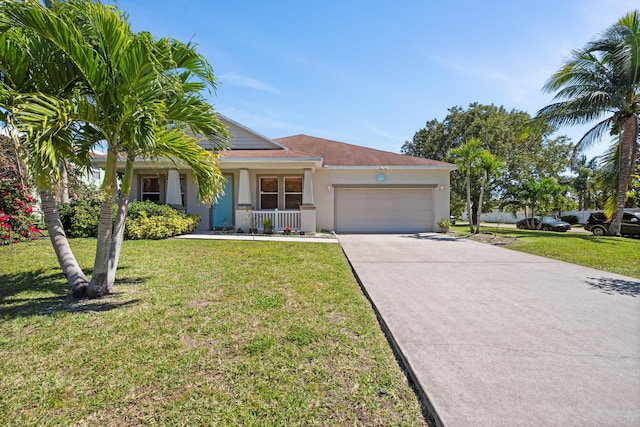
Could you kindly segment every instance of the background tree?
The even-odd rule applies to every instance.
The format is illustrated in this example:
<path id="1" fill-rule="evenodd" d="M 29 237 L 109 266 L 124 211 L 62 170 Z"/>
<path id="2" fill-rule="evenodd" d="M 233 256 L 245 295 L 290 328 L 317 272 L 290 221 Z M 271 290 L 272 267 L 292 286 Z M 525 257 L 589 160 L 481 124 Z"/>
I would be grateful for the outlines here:
<path id="1" fill-rule="evenodd" d="M 569 181 L 577 200 L 578 210 L 583 210 L 597 208 L 596 199 L 596 191 L 594 178 L 598 167 L 598 158 L 595 157 L 588 161 L 586 155 L 581 155 L 572 162 L 570 169 L 576 175 Z"/>
<path id="2" fill-rule="evenodd" d="M 474 137 L 482 141 L 482 147 L 504 162 L 499 178 L 493 181 L 485 193 L 485 200 L 489 203 L 503 195 L 508 188 L 529 177 L 540 178 L 558 176 L 568 165 L 572 145 L 566 137 L 562 136 L 552 138 L 552 127 L 542 122 L 534 122 L 528 113 L 516 110 L 507 111 L 503 106 L 487 105 L 472 102 L 467 109 L 452 107 L 443 121 L 433 120 L 427 122 L 425 128 L 418 130 L 411 141 L 406 141 L 402 148 L 403 153 L 442 161 L 453 162 L 449 151 Z M 464 178 L 460 171 L 453 171 L 452 176 L 452 210 L 460 212 L 464 207 L 465 193 Z M 480 191 L 479 182 L 475 181 L 471 185 L 472 205 L 477 209 Z"/>
<path id="3" fill-rule="evenodd" d="M 524 211 L 528 226 L 531 229 L 535 228 L 540 229 L 542 225 L 542 221 L 535 227 L 534 217 L 549 214 L 556 210 L 564 209 L 567 203 L 566 195 L 567 187 L 559 184 L 555 178 L 543 178 L 538 180 L 529 178 L 511 187 L 505 195 L 501 207 L 510 211 L 515 214 L 519 211 Z"/>
<path id="4" fill-rule="evenodd" d="M 599 202 L 602 206 L 605 213 L 609 216 L 613 213 L 616 207 L 618 182 L 620 178 L 620 169 L 619 164 L 621 156 L 621 150 L 619 149 L 620 139 L 614 136 L 614 144 L 599 158 L 600 162 L 600 166 L 597 170 L 594 179 L 596 189 L 598 189 Z M 636 207 L 640 207 L 638 200 L 638 189 L 640 186 L 640 157 L 638 157 L 634 166 L 634 173 L 631 174 L 630 183 L 626 192 L 626 198 L 624 207 L 629 208 Z"/>
<path id="5" fill-rule="evenodd" d="M 570 57 L 557 72 L 552 75 L 543 88 L 547 92 L 555 92 L 554 103 L 539 111 L 538 116 L 544 120 L 556 126 L 596 123 L 578 142 L 575 147 L 576 153 L 599 140 L 605 132 L 619 136 L 617 147 L 619 154 L 616 186 L 613 190 L 615 206 L 608 234 L 619 235 L 621 222 L 627 191 L 638 155 L 640 106 L 640 11 L 636 10 L 629 13 L 584 48 L 573 51 Z"/>

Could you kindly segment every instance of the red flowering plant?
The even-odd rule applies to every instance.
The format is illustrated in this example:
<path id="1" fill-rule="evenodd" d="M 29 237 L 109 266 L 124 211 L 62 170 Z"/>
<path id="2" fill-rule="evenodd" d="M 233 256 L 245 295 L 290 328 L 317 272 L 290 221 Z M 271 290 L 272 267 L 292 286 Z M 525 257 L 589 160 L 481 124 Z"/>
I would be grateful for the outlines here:
<path id="1" fill-rule="evenodd" d="M 17 169 L 12 165 L 10 165 L 0 172 L 0 244 L 9 244 L 29 240 L 33 240 L 42 233 L 37 226 L 39 219 L 34 214 L 34 210 L 33 205 L 34 199 L 28 194 L 28 190 L 21 184 Z"/>

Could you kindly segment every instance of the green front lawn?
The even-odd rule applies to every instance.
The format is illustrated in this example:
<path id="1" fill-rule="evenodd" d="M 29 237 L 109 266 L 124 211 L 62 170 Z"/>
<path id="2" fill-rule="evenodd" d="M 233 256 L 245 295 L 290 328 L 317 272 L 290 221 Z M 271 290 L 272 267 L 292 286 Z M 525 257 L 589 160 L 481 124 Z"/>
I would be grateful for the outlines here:
<path id="1" fill-rule="evenodd" d="M 535 230 L 522 230 L 496 226 L 486 227 L 481 227 L 482 236 L 476 237 L 482 241 L 492 242 L 494 235 L 507 248 L 606 271 L 633 277 L 640 278 L 640 238 L 597 237 L 587 233 L 567 232 L 547 232 Z M 454 225 L 451 230 L 461 236 L 468 235 L 469 225 Z"/>
<path id="2" fill-rule="evenodd" d="M 116 293 L 98 301 L 73 301 L 70 297 L 48 240 L 0 247 L 0 425 L 12 426 L 83 425 L 119 426 L 140 425 L 228 426 L 333 425 L 426 425 L 417 398 L 400 369 L 369 304 L 359 288 L 339 245 L 278 242 L 168 240 L 160 241 L 125 241 Z M 96 240 L 82 238 L 71 242 L 81 265 L 91 266 Z"/>

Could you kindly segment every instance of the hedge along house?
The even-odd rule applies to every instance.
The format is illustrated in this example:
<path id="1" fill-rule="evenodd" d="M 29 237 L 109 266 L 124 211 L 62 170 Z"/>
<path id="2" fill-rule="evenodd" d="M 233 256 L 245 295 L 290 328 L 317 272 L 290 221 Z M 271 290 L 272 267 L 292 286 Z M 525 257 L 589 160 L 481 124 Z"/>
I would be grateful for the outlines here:
<path id="1" fill-rule="evenodd" d="M 456 166 L 447 163 L 372 149 L 304 135 L 299 135 L 275 139 L 269 139 L 224 116 L 220 116 L 230 132 L 230 149 L 221 153 L 220 168 L 225 177 L 224 192 L 213 206 L 204 204 L 197 199 L 197 188 L 187 167 L 182 168 L 169 161 L 137 161 L 130 196 L 131 200 L 151 200 L 172 205 L 181 210 L 198 215 L 202 218 L 197 231 L 261 228 L 264 218 L 270 218 L 276 231 L 287 227 L 302 231 L 332 230 L 340 233 L 409 233 L 435 231 L 440 220 L 449 218 L 450 187 L 450 173 Z M 94 162 L 98 166 L 104 166 L 104 159 L 97 157 Z M 124 169 L 124 161 L 118 168 Z"/>

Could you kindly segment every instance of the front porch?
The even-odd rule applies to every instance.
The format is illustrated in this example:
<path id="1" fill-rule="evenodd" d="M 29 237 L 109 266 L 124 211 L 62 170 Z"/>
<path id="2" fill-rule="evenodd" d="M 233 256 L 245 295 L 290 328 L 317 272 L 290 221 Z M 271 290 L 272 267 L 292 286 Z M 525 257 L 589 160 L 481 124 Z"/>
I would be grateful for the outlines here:
<path id="1" fill-rule="evenodd" d="M 312 233 L 316 231 L 315 222 L 315 206 L 301 206 L 299 210 L 256 210 L 249 208 L 236 210 L 235 215 L 235 229 L 241 229 L 248 232 L 252 229 L 263 234 L 264 230 L 263 221 L 270 218 L 274 233 L 281 232 L 288 228 L 292 232 L 303 232 Z"/>
<path id="2" fill-rule="evenodd" d="M 288 227 L 292 231 L 301 231 L 301 211 L 297 210 L 280 210 L 276 209 L 274 210 L 264 210 L 260 211 L 254 210 L 249 213 L 252 218 L 251 224 L 253 229 L 263 229 L 263 221 L 270 219 L 273 226 L 273 231 L 276 232 L 283 230 Z"/>
<path id="3" fill-rule="evenodd" d="M 232 179 L 237 179 L 237 197 L 234 201 L 234 224 L 236 229 L 264 231 L 263 221 L 270 219 L 274 233 L 286 230 L 309 233 L 316 231 L 316 208 L 314 202 L 313 191 L 312 168 L 307 168 L 299 172 L 290 170 L 264 171 L 251 171 L 247 169 L 239 169 Z"/>

